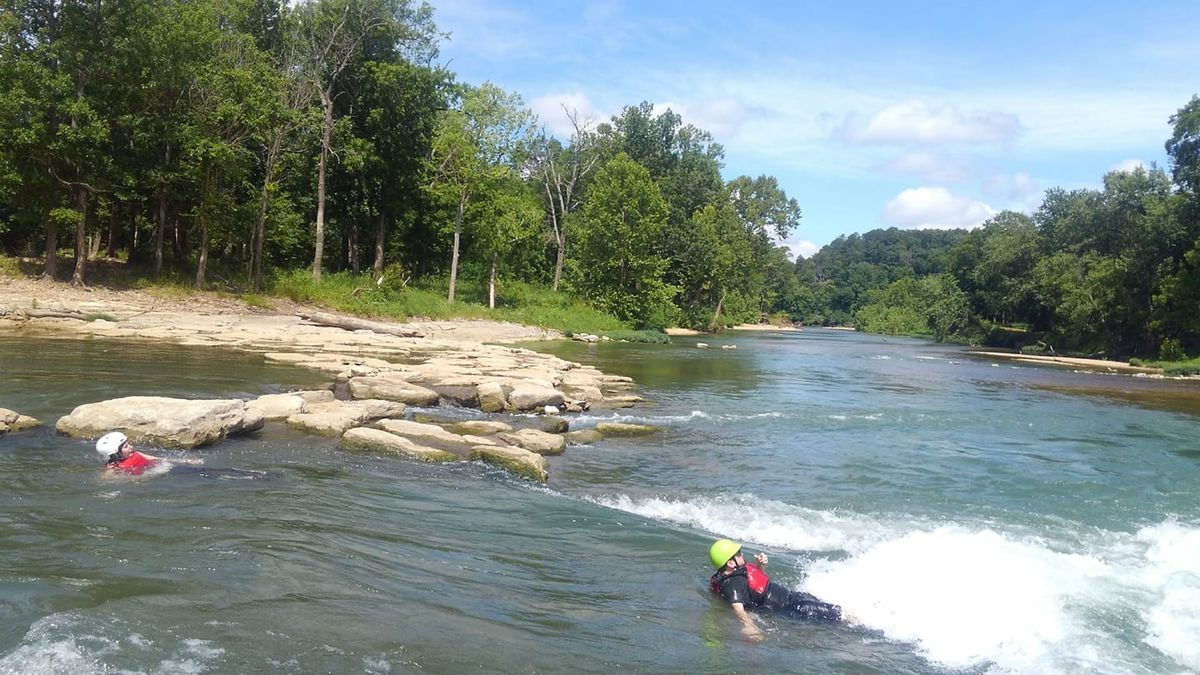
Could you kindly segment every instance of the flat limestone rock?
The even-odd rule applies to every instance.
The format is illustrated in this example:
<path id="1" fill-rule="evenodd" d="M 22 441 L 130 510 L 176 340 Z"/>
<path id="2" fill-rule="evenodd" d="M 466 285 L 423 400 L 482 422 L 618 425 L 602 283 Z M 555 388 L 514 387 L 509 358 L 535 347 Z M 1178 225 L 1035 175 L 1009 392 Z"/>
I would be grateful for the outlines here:
<path id="1" fill-rule="evenodd" d="M 508 443 L 542 455 L 561 455 L 565 451 L 566 439 L 562 436 L 533 429 L 521 429 L 513 432 L 505 432 L 498 434 L 498 438 Z"/>
<path id="2" fill-rule="evenodd" d="M 504 432 L 511 431 L 512 427 L 506 423 L 493 420 L 467 420 L 450 425 L 448 429 L 455 433 L 464 434 L 492 435 Z"/>
<path id="3" fill-rule="evenodd" d="M 589 445 L 597 442 L 603 439 L 603 434 L 594 429 L 582 429 L 584 430 L 569 431 L 563 435 L 566 441 L 570 445 Z"/>
<path id="4" fill-rule="evenodd" d="M 264 395 L 247 402 L 247 407 L 259 413 L 267 420 L 281 420 L 291 416 L 305 412 L 310 405 L 334 402 L 333 392 L 326 390 L 307 391 Z"/>
<path id="5" fill-rule="evenodd" d="M 548 478 L 545 459 L 542 455 L 517 447 L 489 446 L 476 446 L 470 450 L 469 459 L 477 459 L 505 469 L 515 474 L 535 481 L 544 483 Z"/>
<path id="6" fill-rule="evenodd" d="M 76 438 L 94 438 L 113 430 L 123 431 L 135 441 L 163 447 L 193 448 L 213 443 L 225 437 L 249 432 L 262 428 L 264 421 L 262 415 L 248 408 L 245 402 L 237 399 L 192 400 L 147 396 L 132 396 L 78 406 L 70 414 L 59 419 L 55 427 L 59 433 Z"/>
<path id="7" fill-rule="evenodd" d="M 604 436 L 630 436 L 647 435 L 656 433 L 660 430 L 656 427 L 648 425 L 614 422 L 601 422 L 596 425 L 595 430 Z"/>
<path id="8" fill-rule="evenodd" d="M 465 437 L 451 432 L 437 425 L 396 419 L 386 419 L 379 422 L 378 426 L 385 431 L 408 438 L 437 444 L 456 449 L 460 449 L 465 452 L 475 445 Z"/>
<path id="9" fill-rule="evenodd" d="M 418 445 L 409 439 L 378 429 L 360 427 L 350 429 L 343 434 L 341 444 L 343 448 L 397 454 L 407 458 L 428 462 L 445 462 L 458 461 L 460 457 L 450 452 Z"/>
<path id="10" fill-rule="evenodd" d="M 351 395 L 357 399 L 366 399 L 370 398 L 397 401 L 416 406 L 429 406 L 438 404 L 440 396 L 438 392 L 426 387 L 411 383 L 403 379 L 384 376 L 365 377 L 354 377 L 349 380 L 348 385 Z"/>

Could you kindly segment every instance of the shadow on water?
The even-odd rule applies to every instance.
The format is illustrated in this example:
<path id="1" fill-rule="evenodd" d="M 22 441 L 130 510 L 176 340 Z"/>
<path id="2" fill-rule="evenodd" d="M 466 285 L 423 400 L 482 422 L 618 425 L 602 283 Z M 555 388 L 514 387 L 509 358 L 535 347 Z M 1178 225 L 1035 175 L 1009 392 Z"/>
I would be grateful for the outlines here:
<path id="1" fill-rule="evenodd" d="M 1144 383 L 1124 376 L 1104 377 L 1104 381 L 1093 383 L 1030 383 L 1030 388 L 1071 396 L 1096 397 L 1149 409 L 1180 413 L 1200 417 L 1200 383 L 1186 382 L 1164 382 L 1160 380 Z"/>

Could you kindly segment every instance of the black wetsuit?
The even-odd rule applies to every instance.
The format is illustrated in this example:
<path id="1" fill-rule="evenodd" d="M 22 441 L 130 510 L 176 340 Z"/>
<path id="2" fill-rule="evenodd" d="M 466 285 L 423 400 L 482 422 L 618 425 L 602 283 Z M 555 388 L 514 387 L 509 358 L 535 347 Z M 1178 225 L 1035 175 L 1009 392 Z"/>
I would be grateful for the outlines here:
<path id="1" fill-rule="evenodd" d="M 712 579 L 714 587 L 727 603 L 741 603 L 748 609 L 764 609 L 801 619 L 815 621 L 839 621 L 841 617 L 841 609 L 839 605 L 823 602 L 811 594 L 790 590 L 783 586 L 772 581 L 768 581 L 762 593 L 752 592 L 748 581 L 745 567 L 740 567 L 731 574 L 726 576 L 714 575 Z"/>

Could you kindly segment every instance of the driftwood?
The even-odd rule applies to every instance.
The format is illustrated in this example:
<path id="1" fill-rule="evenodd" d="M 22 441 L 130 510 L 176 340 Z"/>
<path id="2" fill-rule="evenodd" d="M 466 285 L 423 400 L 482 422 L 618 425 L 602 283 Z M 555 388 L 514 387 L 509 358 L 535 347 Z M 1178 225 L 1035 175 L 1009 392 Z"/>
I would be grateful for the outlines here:
<path id="1" fill-rule="evenodd" d="M 402 337 L 419 338 L 425 337 L 422 333 L 414 330 L 402 328 L 389 324 L 319 312 L 298 314 L 301 318 L 313 324 L 339 328 L 350 331 L 361 330 L 367 330 L 378 333 Z"/>
<path id="2" fill-rule="evenodd" d="M 89 320 L 89 315 L 77 311 L 67 310 L 33 309 L 35 308 L 8 308 L 0 305 L 0 317 L 10 318 L 18 320 L 22 320 L 34 318 L 62 318 L 80 320 L 82 321 Z"/>

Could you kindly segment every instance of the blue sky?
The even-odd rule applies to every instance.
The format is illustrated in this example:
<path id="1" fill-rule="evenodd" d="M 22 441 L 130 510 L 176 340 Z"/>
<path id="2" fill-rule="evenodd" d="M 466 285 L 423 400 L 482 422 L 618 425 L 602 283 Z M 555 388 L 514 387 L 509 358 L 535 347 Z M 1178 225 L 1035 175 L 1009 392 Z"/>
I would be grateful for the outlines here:
<path id="1" fill-rule="evenodd" d="M 724 176 L 773 174 L 804 212 L 799 230 L 785 243 L 807 256 L 840 235 L 886 227 L 973 227 L 1003 208 L 1032 212 L 1048 187 L 1099 187 L 1105 172 L 1153 162 L 1167 169 L 1164 143 L 1171 134 L 1168 118 L 1200 91 L 1200 6 L 1191 0 L 1059 2 L 727 2 L 656 0 L 629 1 L 431 0 L 439 28 L 450 33 L 439 58 L 466 83 L 492 82 L 520 95 L 550 131 L 566 135 L 562 103 L 600 122 L 643 100 L 681 114 L 686 122 L 710 131 L 725 148 Z"/>

